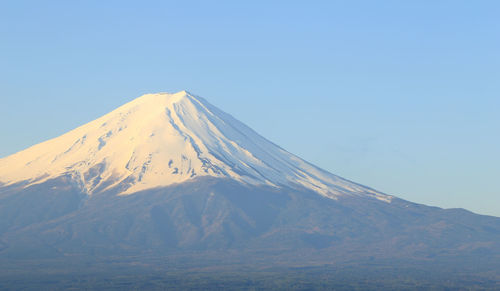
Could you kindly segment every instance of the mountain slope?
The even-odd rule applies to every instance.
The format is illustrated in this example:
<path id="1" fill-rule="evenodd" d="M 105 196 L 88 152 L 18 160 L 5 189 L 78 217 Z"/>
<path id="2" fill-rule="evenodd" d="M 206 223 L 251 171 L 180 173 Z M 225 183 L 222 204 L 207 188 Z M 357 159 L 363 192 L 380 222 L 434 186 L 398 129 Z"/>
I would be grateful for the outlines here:
<path id="1" fill-rule="evenodd" d="M 206 176 L 195 178 L 187 182 L 138 192 L 137 195 L 117 195 L 111 191 L 89 196 L 79 191 L 78 187 L 68 186 L 68 178 L 59 178 L 24 188 L 0 189 L 0 236 L 4 249 L 0 254 L 27 257 L 33 257 L 32 249 L 39 256 L 59 257 L 65 255 L 134 255 L 155 252 L 162 254 L 180 253 L 195 250 L 215 251 L 240 250 L 277 250 L 293 254 L 296 250 L 309 249 L 324 252 L 324 256 L 339 256 L 346 260 L 365 256 L 388 257 L 426 258 L 436 256 L 453 257 L 459 255 L 486 255 L 490 259 L 500 256 L 500 218 L 481 216 L 460 209 L 448 210 L 416 204 L 396 198 L 389 203 L 375 199 L 367 199 L 357 196 L 341 196 L 335 200 L 324 197 L 313 192 L 284 187 L 246 185 L 230 179 Z"/>

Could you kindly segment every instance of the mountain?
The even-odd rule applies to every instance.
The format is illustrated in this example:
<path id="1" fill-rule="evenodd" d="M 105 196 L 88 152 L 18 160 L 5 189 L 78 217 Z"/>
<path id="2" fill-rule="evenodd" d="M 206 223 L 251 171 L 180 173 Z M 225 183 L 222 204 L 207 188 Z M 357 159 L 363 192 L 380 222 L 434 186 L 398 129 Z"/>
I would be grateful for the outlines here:
<path id="1" fill-rule="evenodd" d="M 148 270 L 190 270 L 203 268 L 234 269 L 243 268 L 326 266 L 345 269 L 352 268 L 363 274 L 386 268 L 413 278 L 414 274 L 476 274 L 472 282 L 486 278 L 490 283 L 500 277 L 500 218 L 478 215 L 462 209 L 444 209 L 417 204 L 391 196 L 334 175 L 307 162 L 267 140 L 245 125 L 200 97 L 183 91 L 174 94 L 162 93 L 144 95 L 95 120 L 61 136 L 29 148 L 0 160 L 0 267 L 6 283 L 16 276 L 40 271 L 40 265 L 52 272 L 108 271 L 126 266 Z"/>

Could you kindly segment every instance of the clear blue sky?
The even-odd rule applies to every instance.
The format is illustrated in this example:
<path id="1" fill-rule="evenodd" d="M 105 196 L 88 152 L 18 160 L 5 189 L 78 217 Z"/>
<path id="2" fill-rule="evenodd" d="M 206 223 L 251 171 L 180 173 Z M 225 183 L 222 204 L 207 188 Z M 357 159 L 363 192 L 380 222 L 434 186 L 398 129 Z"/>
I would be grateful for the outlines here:
<path id="1" fill-rule="evenodd" d="M 443 207 L 463 207 L 479 213 L 500 216 L 500 1 L 423 1 L 245 1 L 123 1 L 1 1 L 0 9 L 0 156 L 5 156 L 86 123 L 132 99 L 148 92 L 189 90 L 230 113 L 282 147 L 336 174 L 408 200 Z"/>

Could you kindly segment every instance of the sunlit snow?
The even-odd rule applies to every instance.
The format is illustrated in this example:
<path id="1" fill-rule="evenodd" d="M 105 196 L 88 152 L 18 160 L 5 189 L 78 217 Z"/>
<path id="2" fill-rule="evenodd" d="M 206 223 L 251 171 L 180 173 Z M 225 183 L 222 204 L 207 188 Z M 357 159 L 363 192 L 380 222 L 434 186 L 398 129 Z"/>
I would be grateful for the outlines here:
<path id="1" fill-rule="evenodd" d="M 120 186 L 121 194 L 130 194 L 147 189 L 166 186 L 201 176 L 226 177 L 248 184 L 274 186 L 303 187 L 333 199 L 340 195 L 366 195 L 389 203 L 392 197 L 338 177 L 314 166 L 270 142 L 245 125 L 201 98 L 184 91 L 173 94 L 164 93 L 144 95 L 93 121 L 61 136 L 37 145 L 0 160 L 0 182 L 7 184 L 25 182 L 29 185 L 43 182 L 66 174 L 88 194 Z"/>

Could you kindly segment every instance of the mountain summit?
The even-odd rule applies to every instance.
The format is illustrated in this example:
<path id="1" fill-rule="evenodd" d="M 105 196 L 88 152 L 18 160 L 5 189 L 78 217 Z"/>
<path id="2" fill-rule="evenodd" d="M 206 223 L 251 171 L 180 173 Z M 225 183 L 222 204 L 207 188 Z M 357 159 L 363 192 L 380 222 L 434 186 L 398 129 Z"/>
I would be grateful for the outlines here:
<path id="1" fill-rule="evenodd" d="M 163 93 L 144 95 L 95 120 L 59 137 L 42 143 L 0 160 L 0 182 L 8 185 L 21 182 L 29 186 L 62 176 L 68 176 L 88 194 L 115 189 L 121 194 L 131 194 L 140 191 L 179 183 L 201 176 L 210 176 L 220 178 L 229 178 L 245 184 L 279 187 L 302 187 L 333 199 L 341 195 L 354 195 L 371 197 L 390 202 L 391 197 L 341 178 L 316 167 L 270 142 L 245 125 L 201 98 L 186 91 L 173 94 Z"/>

